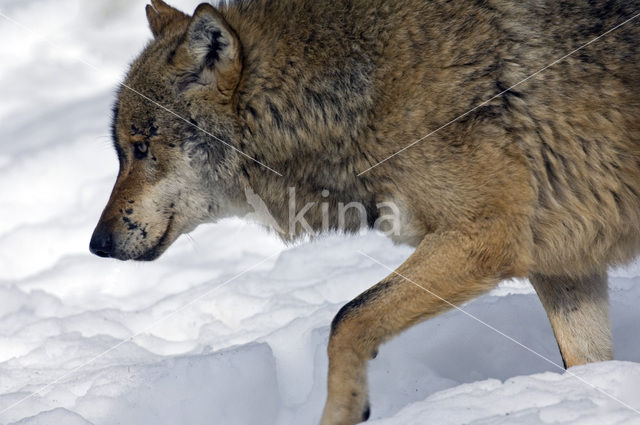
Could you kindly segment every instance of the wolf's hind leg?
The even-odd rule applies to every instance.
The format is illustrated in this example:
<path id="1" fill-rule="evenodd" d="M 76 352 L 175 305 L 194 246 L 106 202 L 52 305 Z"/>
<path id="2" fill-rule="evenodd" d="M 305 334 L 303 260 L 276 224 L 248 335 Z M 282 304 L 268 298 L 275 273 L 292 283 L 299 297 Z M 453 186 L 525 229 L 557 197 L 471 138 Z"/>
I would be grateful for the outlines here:
<path id="1" fill-rule="evenodd" d="M 532 275 L 530 279 L 547 313 L 553 329 L 565 364 L 564 368 L 591 362 L 611 360 L 613 356 L 613 352 L 609 316 L 609 304 L 606 272 L 586 277 L 574 278 L 563 276 L 554 276 Z"/>

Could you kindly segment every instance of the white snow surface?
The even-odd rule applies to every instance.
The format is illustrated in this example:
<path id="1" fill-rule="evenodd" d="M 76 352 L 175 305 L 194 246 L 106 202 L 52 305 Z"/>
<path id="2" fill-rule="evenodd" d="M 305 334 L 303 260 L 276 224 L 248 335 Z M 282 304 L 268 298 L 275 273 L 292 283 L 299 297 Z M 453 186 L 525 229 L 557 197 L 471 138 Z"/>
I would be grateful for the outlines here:
<path id="1" fill-rule="evenodd" d="M 143 264 L 99 259 L 88 254 L 88 241 L 115 180 L 118 166 L 109 136 L 110 109 L 115 89 L 127 65 L 149 39 L 142 0 L 0 0 L 0 135 L 0 425 L 92 425 L 247 424 L 302 425 L 318 423 L 326 392 L 326 349 L 330 321 L 342 305 L 386 275 L 388 271 L 357 252 L 362 251 L 393 268 L 413 252 L 374 233 L 350 237 L 333 235 L 289 248 L 257 226 L 234 219 L 200 227 L 188 237 L 181 237 L 159 261 Z M 566 374 L 540 356 L 562 364 L 552 332 L 540 303 L 526 281 L 506 281 L 490 293 L 463 306 L 466 311 L 536 352 L 540 357 L 459 311 L 452 311 L 417 326 L 383 346 L 369 368 L 373 425 L 447 424 L 640 424 L 640 365 L 638 330 L 640 295 L 640 264 L 611 272 L 612 319 L 617 361 L 573 368 Z M 191 12 L 198 2 L 177 0 L 173 3 Z"/>

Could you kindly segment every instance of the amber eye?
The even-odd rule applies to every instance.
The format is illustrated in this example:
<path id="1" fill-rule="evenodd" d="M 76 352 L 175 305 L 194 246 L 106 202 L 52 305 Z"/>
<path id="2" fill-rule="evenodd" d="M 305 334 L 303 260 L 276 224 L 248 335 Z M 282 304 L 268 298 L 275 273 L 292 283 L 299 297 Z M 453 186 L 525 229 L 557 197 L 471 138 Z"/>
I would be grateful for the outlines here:
<path id="1" fill-rule="evenodd" d="M 136 159 L 143 159 L 147 156 L 148 150 L 148 143 L 134 143 L 134 155 Z"/>

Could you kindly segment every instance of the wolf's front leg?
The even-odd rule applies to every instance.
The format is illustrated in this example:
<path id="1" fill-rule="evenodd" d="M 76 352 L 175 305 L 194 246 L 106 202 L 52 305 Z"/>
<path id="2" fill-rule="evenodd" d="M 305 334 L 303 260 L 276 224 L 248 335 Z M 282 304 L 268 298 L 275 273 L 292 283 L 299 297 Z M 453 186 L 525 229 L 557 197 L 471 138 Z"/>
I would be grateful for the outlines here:
<path id="1" fill-rule="evenodd" d="M 329 361 L 328 396 L 320 425 L 353 425 L 367 420 L 370 413 L 368 396 L 366 363 L 374 354 L 381 343 L 416 323 L 472 298 L 488 290 L 503 278 L 526 275 L 529 266 L 530 238 L 516 219 L 483 220 L 482 225 L 469 226 L 465 229 L 428 235 L 421 243 L 413 255 L 391 275 L 344 306 L 333 320 L 328 348 Z"/>

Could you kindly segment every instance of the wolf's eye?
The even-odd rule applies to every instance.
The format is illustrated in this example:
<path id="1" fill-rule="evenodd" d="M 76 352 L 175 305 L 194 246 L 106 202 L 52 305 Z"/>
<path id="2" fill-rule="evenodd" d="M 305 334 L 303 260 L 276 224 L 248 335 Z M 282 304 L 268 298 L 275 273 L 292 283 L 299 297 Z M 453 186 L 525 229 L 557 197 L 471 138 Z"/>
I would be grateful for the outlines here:
<path id="1" fill-rule="evenodd" d="M 148 144 L 146 143 L 134 143 L 134 155 L 136 159 L 143 159 L 147 156 L 148 150 Z"/>

